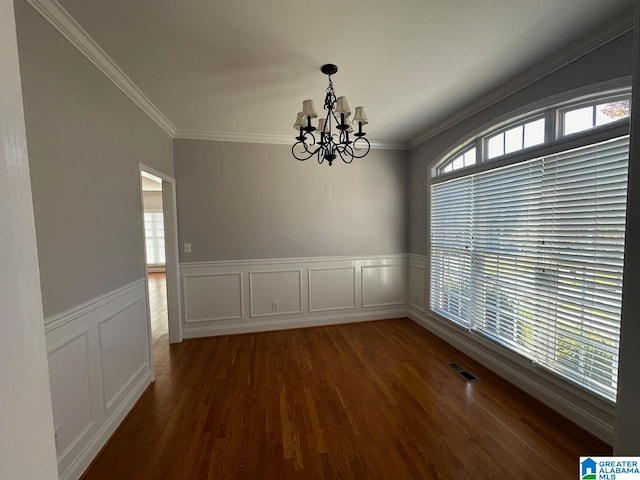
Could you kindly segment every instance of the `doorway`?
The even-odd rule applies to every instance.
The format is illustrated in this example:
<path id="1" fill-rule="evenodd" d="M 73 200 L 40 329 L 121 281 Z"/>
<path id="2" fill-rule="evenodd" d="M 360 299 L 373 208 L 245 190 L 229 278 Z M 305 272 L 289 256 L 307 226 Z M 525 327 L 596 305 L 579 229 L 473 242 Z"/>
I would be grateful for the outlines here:
<path id="1" fill-rule="evenodd" d="M 175 180 L 156 170 L 140 163 L 141 206 L 144 226 L 143 230 L 145 249 L 145 269 L 148 292 L 147 303 L 149 323 L 150 355 L 152 355 L 154 344 L 178 343 L 182 341 L 182 328 L 179 287 L 177 226 Z"/>
<path id="2" fill-rule="evenodd" d="M 168 338 L 167 296 L 166 289 L 166 266 L 164 221 L 162 195 L 162 179 L 143 170 L 141 174 L 143 205 L 145 248 L 145 257 L 147 272 L 147 282 L 152 343 L 156 344 L 161 342 L 166 343 Z"/>

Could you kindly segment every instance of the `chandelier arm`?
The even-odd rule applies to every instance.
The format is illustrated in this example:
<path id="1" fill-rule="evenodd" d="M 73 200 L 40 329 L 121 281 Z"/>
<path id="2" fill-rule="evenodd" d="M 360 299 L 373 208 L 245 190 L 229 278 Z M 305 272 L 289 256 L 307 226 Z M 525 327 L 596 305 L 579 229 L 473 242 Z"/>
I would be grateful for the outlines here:
<path id="1" fill-rule="evenodd" d="M 347 130 L 341 130 L 340 133 L 340 144 L 345 145 L 349 145 L 353 143 L 353 141 L 349 139 L 349 134 Z"/>
<path id="2" fill-rule="evenodd" d="M 353 153 L 353 149 L 351 145 L 347 144 L 341 144 L 337 149 L 339 155 L 343 162 L 348 164 L 352 162 L 354 157 Z"/>
<path id="3" fill-rule="evenodd" d="M 307 160 L 313 156 L 315 152 L 309 152 L 309 150 L 307 150 L 305 145 L 305 151 L 309 153 L 308 155 L 298 155 L 296 152 L 296 147 L 300 144 L 304 146 L 303 142 L 297 141 L 292 147 L 292 154 L 294 158 L 300 161 L 304 161 Z"/>
<path id="4" fill-rule="evenodd" d="M 300 161 L 304 161 L 310 159 L 314 155 L 318 153 L 322 150 L 322 146 L 318 146 L 315 150 L 309 150 L 309 146 L 313 147 L 316 143 L 315 138 L 312 133 L 306 133 L 312 137 L 312 142 L 308 144 L 306 141 L 306 134 L 303 140 L 300 140 L 294 143 L 292 147 L 292 154 L 296 159 Z M 302 153 L 302 149 L 300 149 L 300 155 L 296 154 L 296 148 L 298 145 L 302 146 L 304 150 L 304 153 Z"/>
<path id="5" fill-rule="evenodd" d="M 363 137 L 357 137 L 355 141 L 353 142 L 354 158 L 362 158 L 368 154 L 371 147 L 370 143 L 366 137 L 362 136 Z M 359 154 L 356 154 L 359 150 L 363 150 L 363 153 Z M 362 143 L 366 143 L 366 145 L 360 146 L 358 145 Z"/>
<path id="6" fill-rule="evenodd" d="M 312 147 L 316 145 L 316 138 L 312 132 L 306 132 L 304 138 L 303 142 L 306 151 L 309 151 L 307 147 L 308 146 Z M 311 137 L 311 142 L 307 142 L 307 135 Z"/>

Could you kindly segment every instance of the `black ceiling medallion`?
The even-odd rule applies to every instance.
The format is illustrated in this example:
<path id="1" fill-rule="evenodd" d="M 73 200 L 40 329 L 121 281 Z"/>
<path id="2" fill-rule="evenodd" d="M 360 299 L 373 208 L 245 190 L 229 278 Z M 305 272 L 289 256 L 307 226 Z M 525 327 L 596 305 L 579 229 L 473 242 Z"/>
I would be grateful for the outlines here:
<path id="1" fill-rule="evenodd" d="M 344 163 L 351 163 L 354 158 L 362 158 L 370 152 L 370 144 L 361 128 L 368 123 L 364 107 L 360 106 L 356 107 L 353 121 L 350 124 L 351 111 L 345 96 L 336 97 L 331 77 L 339 68 L 333 64 L 324 64 L 320 70 L 329 77 L 329 81 L 324 102 L 325 118 L 319 118 L 317 127 L 312 125 L 312 120 L 318 117 L 312 100 L 308 99 L 303 101 L 302 112 L 298 112 L 294 128 L 299 134 L 292 148 L 293 155 L 297 160 L 304 161 L 316 155 L 320 165 L 326 159 L 330 167 L 336 158 L 340 157 Z M 353 125 L 357 125 L 358 131 L 354 134 Z M 333 125 L 337 131 L 333 133 Z M 355 138 L 350 138 L 351 133 Z"/>

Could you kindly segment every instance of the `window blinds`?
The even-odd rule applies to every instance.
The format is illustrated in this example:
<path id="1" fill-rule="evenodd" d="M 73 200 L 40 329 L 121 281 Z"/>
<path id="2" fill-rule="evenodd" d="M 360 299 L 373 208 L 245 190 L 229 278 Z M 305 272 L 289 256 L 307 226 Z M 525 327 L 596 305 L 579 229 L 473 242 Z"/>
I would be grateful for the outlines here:
<path id="1" fill-rule="evenodd" d="M 431 188 L 431 267 L 430 306 L 433 311 L 465 327 L 479 332 L 581 386 L 610 400 L 615 400 L 620 319 L 629 138 L 620 138 L 435 184 Z"/>

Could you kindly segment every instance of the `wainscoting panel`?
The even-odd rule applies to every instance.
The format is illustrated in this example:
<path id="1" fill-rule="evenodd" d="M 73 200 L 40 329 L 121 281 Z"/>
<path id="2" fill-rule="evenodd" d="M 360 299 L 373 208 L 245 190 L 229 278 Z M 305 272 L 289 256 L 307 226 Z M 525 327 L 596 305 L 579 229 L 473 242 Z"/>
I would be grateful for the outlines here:
<path id="1" fill-rule="evenodd" d="M 102 378 L 103 404 L 105 410 L 109 410 L 135 378 L 136 373 L 145 366 L 148 359 L 149 342 L 145 322 L 145 307 L 142 299 L 137 299 L 114 314 L 98 322 L 99 347 Z"/>
<path id="2" fill-rule="evenodd" d="M 149 321 L 146 308 L 147 285 L 144 279 L 132 283 L 56 316 L 46 319 L 45 324 L 54 415 L 54 427 L 57 433 L 57 444 L 59 478 L 65 480 L 78 480 L 152 380 L 152 371 L 148 327 Z"/>
<path id="3" fill-rule="evenodd" d="M 409 255 L 409 306 L 424 313 L 427 311 L 427 301 L 428 297 L 427 290 L 427 258 L 416 255 Z"/>
<path id="4" fill-rule="evenodd" d="M 243 274 L 239 272 L 231 272 L 229 273 L 183 275 L 183 287 L 184 317 L 186 323 L 236 319 L 243 319 Z"/>
<path id="5" fill-rule="evenodd" d="M 356 267 L 348 267 L 346 268 L 312 268 L 308 270 L 308 281 L 309 285 L 308 294 L 309 311 L 313 312 L 352 309 L 356 308 Z"/>
<path id="6" fill-rule="evenodd" d="M 241 333 L 382 319 L 407 315 L 407 254 L 393 255 L 358 257 L 317 257 L 181 263 L 180 268 L 184 302 L 184 338 Z M 212 288 L 203 288 L 199 282 L 229 275 L 240 275 L 239 286 L 235 286 L 235 292 L 249 292 L 246 296 L 235 294 L 221 286 L 219 292 L 211 292 L 217 287 L 215 282 L 207 284 Z M 236 307 L 234 317 L 221 315 L 223 295 L 241 303 L 241 307 Z M 194 315 L 193 304 L 199 306 L 208 305 L 209 311 L 198 311 L 199 316 Z M 221 298 L 219 305 L 210 298 Z M 218 312 L 212 317 L 211 312 Z"/>
<path id="7" fill-rule="evenodd" d="M 250 271 L 250 317 L 257 317 L 272 316 L 276 314 L 280 315 L 297 314 L 302 313 L 302 270 Z"/>
<path id="8" fill-rule="evenodd" d="M 406 305 L 406 265 L 400 264 L 384 265 L 366 266 L 362 267 L 362 303 L 363 307 L 373 307 L 402 305 Z"/>
<path id="9" fill-rule="evenodd" d="M 51 383 L 51 390 L 57 442 L 57 451 L 60 459 L 66 458 L 75 445 L 82 441 L 89 429 L 93 426 L 94 420 L 91 396 L 92 396 L 89 369 L 89 342 L 87 329 L 82 329 L 78 335 L 73 335 L 63 343 L 49 351 L 49 366 L 50 378 L 57 380 Z"/>
<path id="10" fill-rule="evenodd" d="M 411 265 L 409 268 L 409 305 L 425 313 L 426 305 L 426 269 L 422 267 Z"/>

